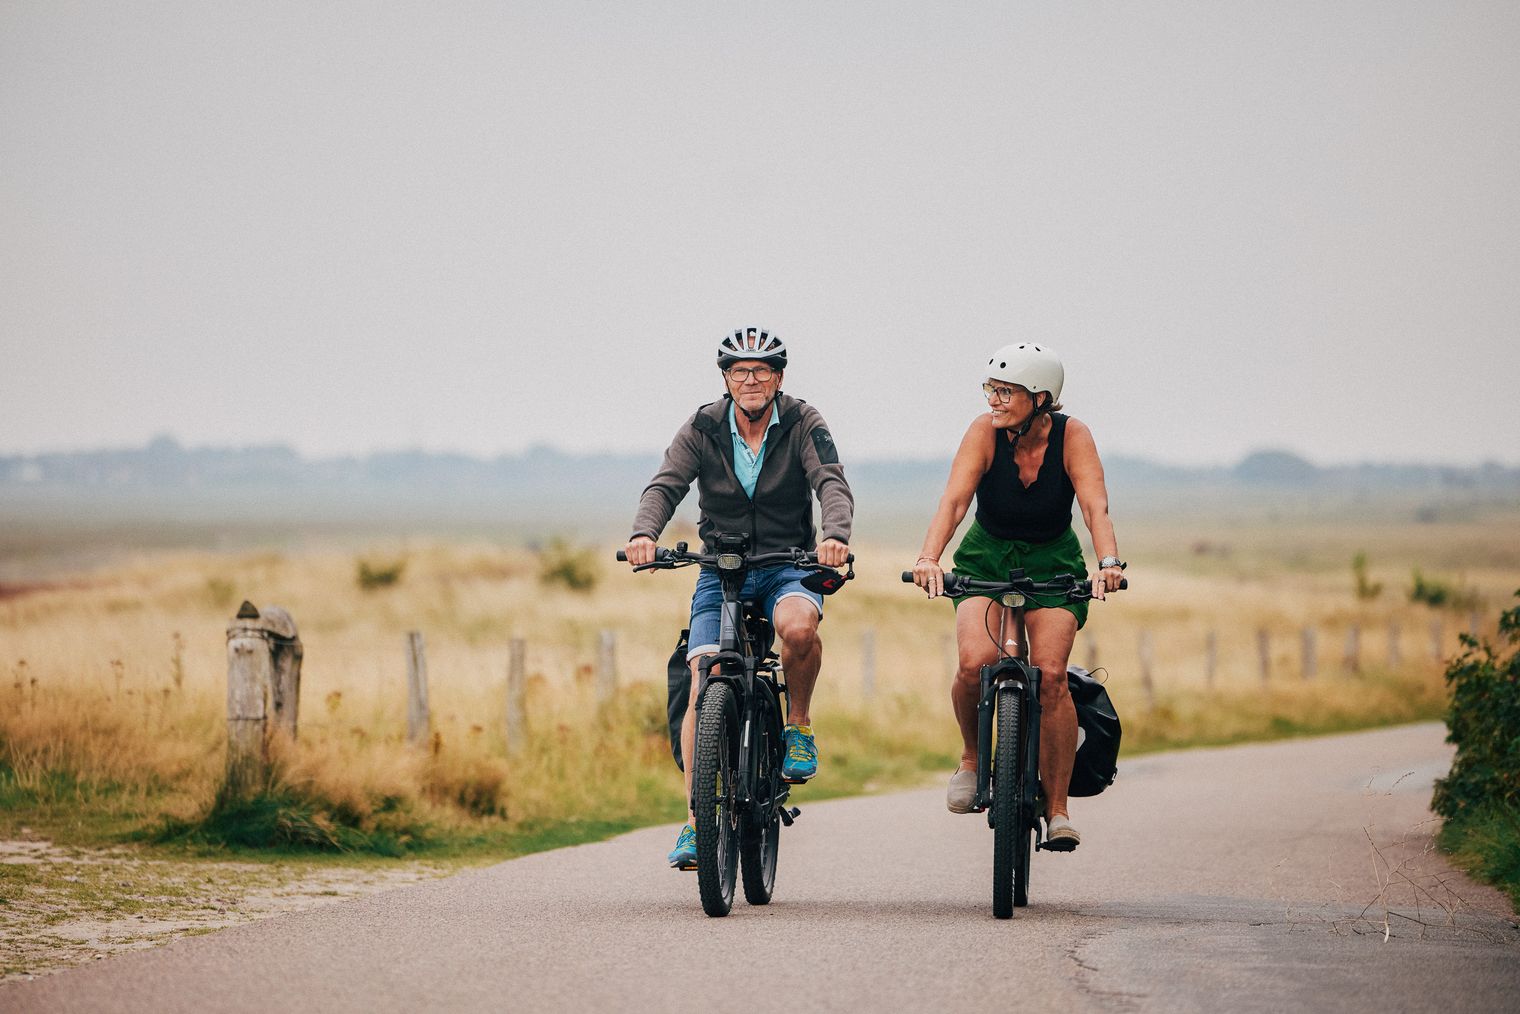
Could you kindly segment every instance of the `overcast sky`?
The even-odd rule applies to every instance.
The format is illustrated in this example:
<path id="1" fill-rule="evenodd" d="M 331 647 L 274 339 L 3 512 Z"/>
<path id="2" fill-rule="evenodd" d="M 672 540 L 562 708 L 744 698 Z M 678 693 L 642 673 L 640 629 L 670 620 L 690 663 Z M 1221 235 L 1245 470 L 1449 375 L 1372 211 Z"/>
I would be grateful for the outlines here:
<path id="1" fill-rule="evenodd" d="M 1230 463 L 1253 448 L 1290 448 L 1318 462 L 1520 460 L 1520 5 L 1512 2 L 1028 3 L 142 3 L 0 0 L 0 453 L 137 445 L 162 432 L 193 445 L 284 442 L 315 455 L 413 447 L 488 455 L 545 443 L 571 450 L 660 450 L 691 409 L 721 393 L 713 356 L 722 331 L 755 322 L 782 333 L 793 353 L 785 389 L 822 409 L 845 457 L 949 457 L 980 402 L 981 363 L 1002 343 L 1037 339 L 1064 356 L 1067 410 L 1092 425 L 1101 451 L 1180 463 Z"/>

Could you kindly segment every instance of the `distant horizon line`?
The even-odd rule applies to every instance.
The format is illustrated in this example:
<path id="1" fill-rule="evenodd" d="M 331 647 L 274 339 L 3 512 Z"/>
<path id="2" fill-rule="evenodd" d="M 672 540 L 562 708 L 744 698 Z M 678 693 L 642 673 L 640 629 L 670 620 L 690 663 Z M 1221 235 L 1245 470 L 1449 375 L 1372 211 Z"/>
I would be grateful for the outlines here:
<path id="1" fill-rule="evenodd" d="M 308 452 L 287 441 L 251 443 L 185 443 L 173 434 L 161 433 L 142 443 L 123 443 L 36 451 L 0 449 L 0 459 L 26 459 L 151 452 L 155 447 L 182 452 L 242 453 L 268 451 L 288 453 L 308 462 L 354 460 L 401 455 L 413 455 L 468 459 L 482 463 L 545 454 L 566 457 L 657 457 L 663 453 L 663 448 L 592 450 L 569 449 L 546 442 L 536 442 L 519 449 L 485 453 L 418 445 L 373 448 L 366 451 Z M 1263 446 L 1246 451 L 1232 461 L 1215 460 L 1186 462 L 1123 452 L 1104 454 L 1106 460 L 1134 462 L 1165 468 L 1196 470 L 1237 468 L 1243 463 L 1259 457 L 1285 457 L 1325 470 L 1365 467 L 1414 468 L 1520 468 L 1520 459 L 1511 462 L 1491 457 L 1454 462 L 1413 459 L 1365 458 L 1322 463 L 1291 447 Z M 953 450 L 941 456 L 893 456 L 865 453 L 851 456 L 851 460 L 864 464 L 947 464 L 953 456 Z"/>

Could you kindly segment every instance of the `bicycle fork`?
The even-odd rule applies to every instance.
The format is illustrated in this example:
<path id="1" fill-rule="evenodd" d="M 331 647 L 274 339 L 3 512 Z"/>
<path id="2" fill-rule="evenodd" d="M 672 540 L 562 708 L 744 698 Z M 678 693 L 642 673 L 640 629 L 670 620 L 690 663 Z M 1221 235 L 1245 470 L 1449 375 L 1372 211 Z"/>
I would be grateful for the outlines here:
<path id="1" fill-rule="evenodd" d="M 990 808 L 991 803 L 994 721 L 999 693 L 1006 689 L 1021 696 L 1020 721 L 1027 723 L 1024 740 L 1029 758 L 1002 758 L 1003 763 L 1023 764 L 1026 768 L 1026 804 L 1033 812 L 1034 794 L 1038 787 L 1037 770 L 1041 708 L 1039 697 L 1041 674 L 1037 668 L 1019 662 L 1015 675 L 1010 674 L 1009 659 L 981 669 L 981 694 L 978 706 L 978 757 L 975 808 L 980 811 Z"/>

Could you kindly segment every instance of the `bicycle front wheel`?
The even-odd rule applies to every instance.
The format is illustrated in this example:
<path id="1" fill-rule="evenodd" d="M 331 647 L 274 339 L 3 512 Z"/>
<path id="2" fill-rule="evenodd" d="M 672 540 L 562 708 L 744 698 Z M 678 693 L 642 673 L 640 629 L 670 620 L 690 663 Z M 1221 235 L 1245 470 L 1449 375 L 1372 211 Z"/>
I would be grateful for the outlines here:
<path id="1" fill-rule="evenodd" d="M 704 912 L 715 917 L 727 915 L 733 903 L 738 862 L 739 830 L 735 781 L 738 740 L 736 708 L 732 690 L 726 683 L 716 682 L 708 685 L 700 703 L 693 772 L 693 808 L 696 824 L 698 885 Z"/>
<path id="2" fill-rule="evenodd" d="M 772 708 L 764 708 L 757 717 L 759 726 L 753 756 L 757 768 L 754 782 L 758 796 L 768 801 L 761 806 L 758 798 L 754 809 L 742 819 L 741 858 L 742 881 L 745 899 L 752 905 L 767 905 L 773 897 L 781 823 L 776 797 L 783 787 L 779 775 L 782 753 L 778 720 Z"/>
<path id="3" fill-rule="evenodd" d="M 1000 919 L 1011 918 L 1014 907 L 1026 905 L 1032 832 L 1023 803 L 1026 766 L 1024 760 L 1026 736 L 1020 691 L 1010 687 L 998 692 L 996 706 L 996 744 L 993 760 L 993 808 L 994 843 L 993 874 L 993 915 Z"/>

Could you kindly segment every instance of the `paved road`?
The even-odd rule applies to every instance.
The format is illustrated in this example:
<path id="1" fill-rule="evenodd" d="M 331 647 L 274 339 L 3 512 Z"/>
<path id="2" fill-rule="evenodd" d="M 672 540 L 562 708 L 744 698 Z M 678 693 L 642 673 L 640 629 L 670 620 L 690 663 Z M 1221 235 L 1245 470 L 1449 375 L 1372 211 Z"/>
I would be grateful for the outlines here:
<path id="1" fill-rule="evenodd" d="M 948 815 L 938 789 L 811 805 L 784 836 L 776 902 L 713 921 L 700 913 L 694 878 L 661 868 L 674 829 L 650 829 L 604 843 L 562 850 L 122 956 L 36 981 L 0 986 L 0 1011 L 182 1011 L 649 1010 L 758 1011 L 763 1003 L 798 1010 L 1008 1010 L 1050 1002 L 1052 1011 L 1513 1011 L 1520 992 L 1520 933 L 1502 896 L 1454 872 L 1430 849 L 1430 781 L 1450 764 L 1441 726 L 1432 724 L 1324 739 L 1169 754 L 1127 762 L 1110 792 L 1075 809 L 1086 843 L 1073 855 L 1036 855 L 1030 906 L 1005 923 L 990 918 L 990 833 L 980 817 Z"/>

